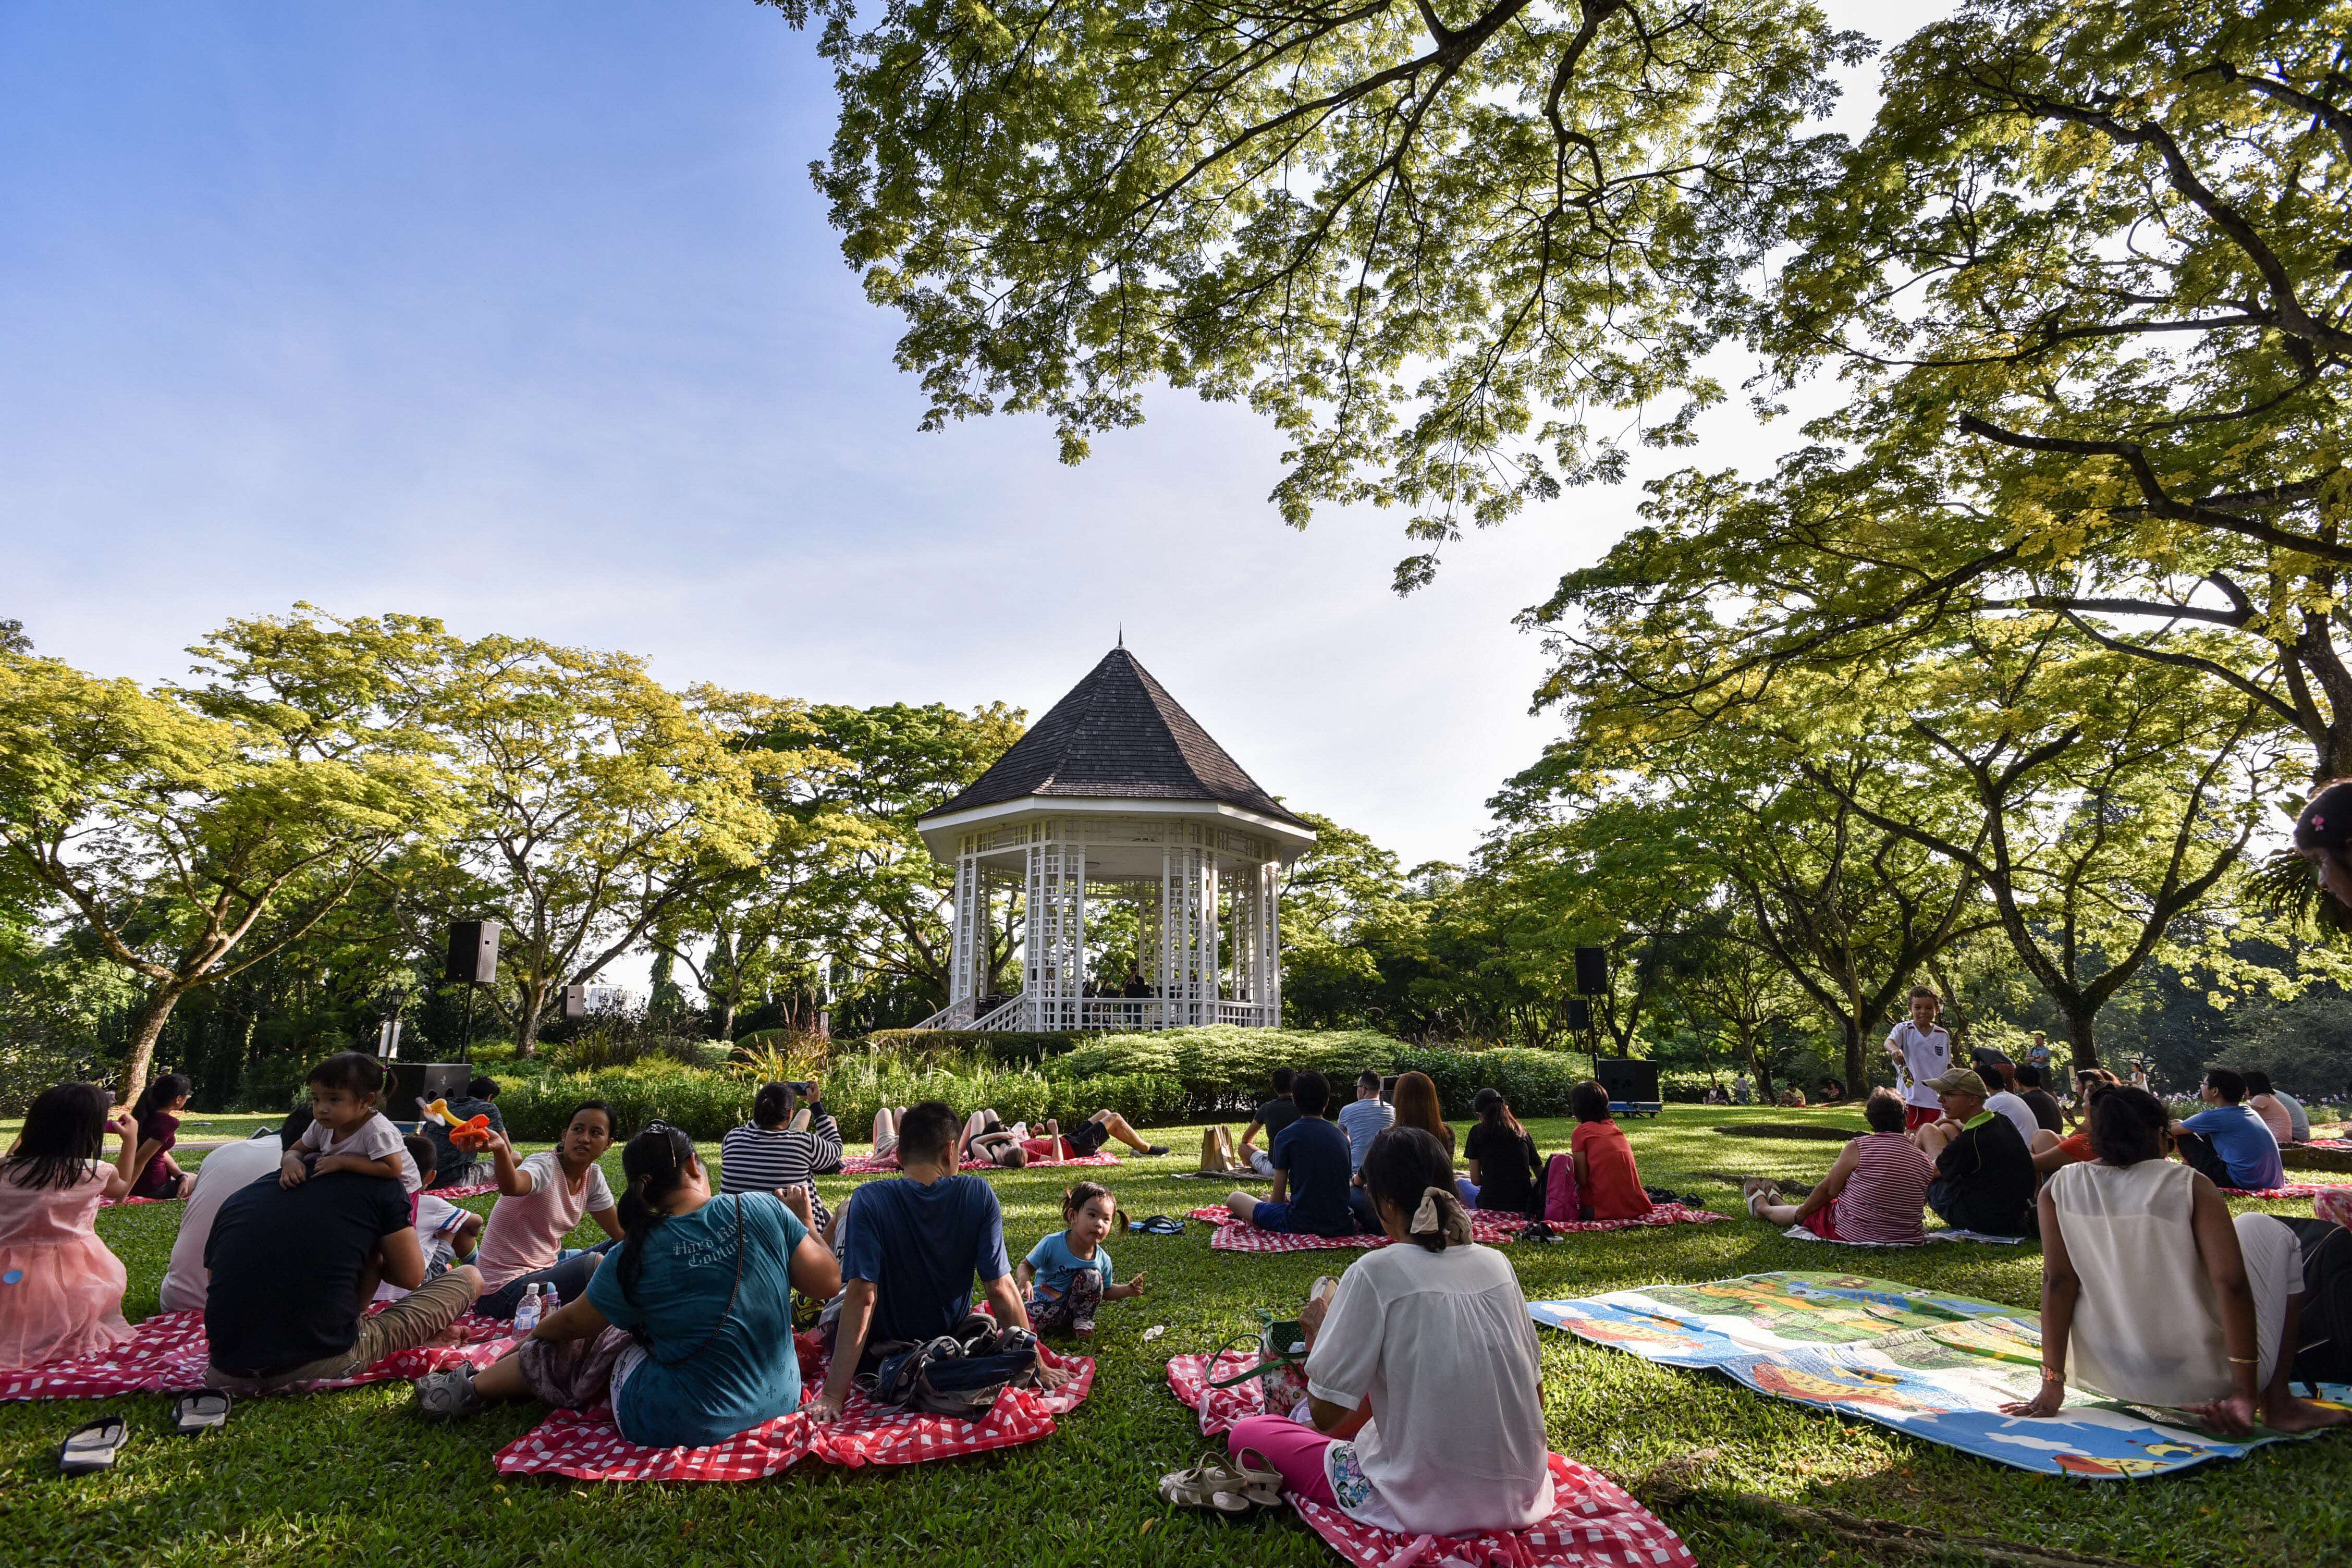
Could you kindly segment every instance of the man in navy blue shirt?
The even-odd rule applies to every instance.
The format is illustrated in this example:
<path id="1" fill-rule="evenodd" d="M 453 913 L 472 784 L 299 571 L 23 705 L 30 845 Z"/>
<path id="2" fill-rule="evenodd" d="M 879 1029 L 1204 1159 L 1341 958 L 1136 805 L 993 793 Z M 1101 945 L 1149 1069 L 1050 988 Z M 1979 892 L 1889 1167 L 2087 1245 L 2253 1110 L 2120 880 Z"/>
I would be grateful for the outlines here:
<path id="1" fill-rule="evenodd" d="M 856 1189 L 842 1213 L 838 1235 L 843 1289 L 826 1383 L 819 1400 L 803 1408 L 815 1420 L 837 1419 L 856 1373 L 873 1370 L 886 1352 L 953 1331 L 971 1310 L 971 1282 L 978 1277 L 996 1323 L 1027 1328 L 1030 1324 L 1008 1260 L 998 1200 L 985 1180 L 955 1171 L 962 1118 L 942 1101 L 925 1101 L 909 1108 L 898 1121 L 899 1178 L 868 1184 Z M 1040 1383 L 1050 1389 L 1068 1374 L 1041 1367 Z"/>
<path id="2" fill-rule="evenodd" d="M 1329 1102 L 1329 1083 L 1318 1071 L 1297 1072 L 1290 1093 L 1299 1115 L 1275 1136 L 1269 1154 L 1274 1181 L 1269 1198 L 1261 1200 L 1239 1190 L 1229 1194 L 1228 1210 L 1242 1220 L 1270 1231 L 1324 1236 L 1352 1236 L 1360 1227 L 1351 1183 L 1353 1169 L 1348 1135 L 1324 1117 Z"/>

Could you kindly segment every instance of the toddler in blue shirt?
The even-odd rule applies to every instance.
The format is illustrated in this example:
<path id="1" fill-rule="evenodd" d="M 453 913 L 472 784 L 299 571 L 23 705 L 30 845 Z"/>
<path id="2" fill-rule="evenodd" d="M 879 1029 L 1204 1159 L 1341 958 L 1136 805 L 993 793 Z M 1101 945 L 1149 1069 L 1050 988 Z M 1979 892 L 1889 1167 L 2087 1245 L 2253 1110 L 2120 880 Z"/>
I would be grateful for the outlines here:
<path id="1" fill-rule="evenodd" d="M 1083 1182 L 1066 1190 L 1064 1211 L 1067 1229 L 1044 1237 L 1018 1266 L 1016 1276 L 1034 1332 L 1066 1329 L 1083 1336 L 1094 1332 L 1096 1313 L 1102 1301 L 1142 1295 L 1146 1274 L 1139 1272 L 1125 1285 L 1116 1284 L 1112 1260 L 1101 1243 L 1125 1219 L 1109 1190 L 1097 1183 Z"/>

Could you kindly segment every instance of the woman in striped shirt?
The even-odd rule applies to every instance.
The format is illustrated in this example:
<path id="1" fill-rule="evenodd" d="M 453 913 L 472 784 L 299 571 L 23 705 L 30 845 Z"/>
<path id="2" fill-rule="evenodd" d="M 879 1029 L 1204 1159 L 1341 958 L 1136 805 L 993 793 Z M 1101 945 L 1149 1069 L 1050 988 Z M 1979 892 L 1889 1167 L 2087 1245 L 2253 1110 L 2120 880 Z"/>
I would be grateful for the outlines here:
<path id="1" fill-rule="evenodd" d="M 784 1198 L 788 1188 L 804 1188 L 815 1221 L 810 1228 L 824 1236 L 830 1228 L 830 1214 L 816 1192 L 814 1177 L 823 1169 L 837 1167 L 843 1151 L 837 1127 L 831 1117 L 800 1105 L 794 1085 L 782 1082 L 764 1083 L 755 1097 L 751 1121 L 727 1131 L 720 1142 L 720 1194 L 770 1192 Z"/>
<path id="2" fill-rule="evenodd" d="M 1923 1216 L 1927 1190 L 1935 1175 L 1935 1167 L 1904 1134 L 1906 1113 L 1903 1102 L 1887 1090 L 1878 1089 L 1865 1102 L 1864 1114 L 1872 1131 L 1847 1142 L 1828 1175 L 1798 1205 L 1777 1203 L 1778 1189 L 1768 1183 L 1752 1184 L 1748 1200 L 1752 1215 L 1778 1226 L 1799 1223 L 1825 1240 L 1916 1245 L 1926 1241 Z"/>

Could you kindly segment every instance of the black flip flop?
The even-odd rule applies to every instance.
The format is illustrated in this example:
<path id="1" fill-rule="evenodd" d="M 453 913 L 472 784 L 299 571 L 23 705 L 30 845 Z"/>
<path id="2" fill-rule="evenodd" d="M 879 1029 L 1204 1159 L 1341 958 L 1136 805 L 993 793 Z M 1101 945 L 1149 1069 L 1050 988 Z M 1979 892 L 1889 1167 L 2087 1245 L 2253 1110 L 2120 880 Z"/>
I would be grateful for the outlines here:
<path id="1" fill-rule="evenodd" d="M 58 1468 L 62 1475 L 78 1476 L 111 1468 L 128 1436 L 128 1427 L 121 1416 L 108 1415 L 82 1424 L 68 1434 L 58 1448 Z"/>
<path id="2" fill-rule="evenodd" d="M 1184 1222 L 1164 1215 L 1154 1215 L 1144 1220 L 1130 1222 L 1129 1230 L 1140 1234 L 1160 1236 L 1181 1236 L 1184 1232 Z"/>
<path id="3" fill-rule="evenodd" d="M 1528 1223 L 1518 1234 L 1517 1240 L 1522 1243 L 1547 1244 L 1558 1241 L 1560 1237 L 1546 1222 L 1535 1220 Z"/>
<path id="4" fill-rule="evenodd" d="M 225 1426 L 231 1407 L 230 1395 L 218 1390 L 203 1390 L 181 1394 L 171 1406 L 175 1432 L 184 1436 L 193 1436 Z"/>

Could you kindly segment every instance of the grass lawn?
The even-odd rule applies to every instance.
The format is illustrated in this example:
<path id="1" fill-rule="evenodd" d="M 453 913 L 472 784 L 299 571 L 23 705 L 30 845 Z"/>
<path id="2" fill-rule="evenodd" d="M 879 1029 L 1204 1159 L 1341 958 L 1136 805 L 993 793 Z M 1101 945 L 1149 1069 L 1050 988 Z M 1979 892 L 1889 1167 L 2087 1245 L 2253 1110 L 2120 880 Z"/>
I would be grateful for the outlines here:
<path id="1" fill-rule="evenodd" d="M 1013 1568 L 1086 1564 L 1334 1565 L 1339 1560 L 1286 1513 L 1235 1523 L 1164 1507 L 1154 1485 L 1202 1449 L 1193 1418 L 1165 1390 L 1165 1357 L 1213 1347 L 1253 1324 L 1252 1306 L 1289 1304 L 1349 1256 L 1213 1254 L 1202 1226 L 1175 1239 L 1125 1236 L 1111 1244 L 1122 1277 L 1149 1268 L 1153 1293 L 1108 1308 L 1092 1350 L 1101 1363 L 1095 1393 L 1052 1439 L 1024 1449 L 908 1468 L 848 1471 L 810 1462 L 769 1483 L 673 1487 L 498 1480 L 488 1457 L 541 1418 L 536 1406 L 510 1405 L 453 1427 L 412 1419 L 403 1385 L 240 1405 L 226 1430 L 190 1442 L 169 1433 L 164 1397 L 0 1405 L 0 1562 L 155 1568 L 184 1564 L 433 1564 L 874 1563 L 887 1561 Z M 1694 1449 L 1717 1451 L 1699 1489 L 1659 1510 L 1708 1565 L 1874 1562 L 1789 1530 L 1742 1494 L 2158 1564 L 2341 1563 L 2352 1552 L 2352 1436 L 2277 1446 L 2171 1479 L 2125 1483 L 2042 1478 L 1744 1391 L 1724 1377 L 1670 1370 L 1544 1330 L 1545 1387 L 1552 1446 L 1630 1484 Z M 2037 1300 L 2039 1251 L 1957 1247 L 1835 1257 L 1740 1217 L 1723 1225 L 1584 1237 L 1511 1253 L 1530 1299 L 1784 1268 L 1842 1267 L 2021 1305 Z M 1740 1173 L 1815 1178 L 1834 1158 L 1836 1143 L 1720 1137 L 1712 1129 L 1738 1122 L 1798 1121 L 1860 1128 L 1853 1113 L 1688 1107 L 1629 1127 L 1646 1179 L 1736 1213 Z M 152 1313 L 179 1210 L 163 1205 L 106 1210 L 99 1228 L 131 1270 L 130 1318 Z M 1107 1173 L 1129 1214 L 1178 1213 L 1218 1196 L 1210 1184 L 1145 1174 L 1190 1167 L 1198 1131 L 1165 1130 L 1178 1154 Z M 68 1481 L 56 1477 L 51 1452 L 66 1430 L 104 1407 L 130 1415 L 134 1437 L 113 1473 Z M 1066 1173 L 1045 1171 L 994 1175 L 1014 1256 L 1058 1225 Z M 1567 1123 L 1531 1125 L 1546 1150 L 1565 1146 Z M 830 1178 L 824 1190 L 836 1201 L 853 1179 Z"/>

